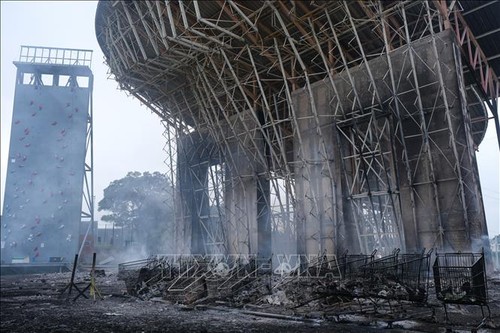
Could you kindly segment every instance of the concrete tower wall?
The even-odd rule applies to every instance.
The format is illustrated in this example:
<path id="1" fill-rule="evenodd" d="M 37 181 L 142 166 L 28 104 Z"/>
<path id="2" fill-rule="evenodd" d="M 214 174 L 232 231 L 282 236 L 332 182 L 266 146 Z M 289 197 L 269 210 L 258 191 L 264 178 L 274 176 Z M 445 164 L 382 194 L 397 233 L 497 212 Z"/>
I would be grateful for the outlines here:
<path id="1" fill-rule="evenodd" d="M 334 157 L 346 155 L 336 138 L 343 135 L 342 124 L 355 122 L 358 129 L 366 120 L 382 125 L 381 119 L 388 119 L 390 127 L 385 145 L 392 142 L 394 150 L 384 172 L 393 181 L 392 187 L 382 189 L 393 193 L 396 223 L 400 223 L 401 247 L 411 251 L 419 249 L 436 247 L 457 251 L 471 250 L 471 244 L 483 244 L 481 239 L 487 235 L 481 201 L 477 194 L 479 190 L 471 133 L 467 130 L 469 122 L 465 101 L 462 96 L 465 89 L 461 77 L 461 69 L 453 36 L 448 30 L 435 36 L 423 39 L 391 52 L 389 56 L 392 68 L 389 68 L 387 56 L 381 56 L 347 72 L 335 76 L 333 83 L 325 80 L 312 85 L 312 96 L 307 90 L 299 90 L 294 93 L 294 106 L 298 115 L 306 120 L 298 122 L 302 145 L 295 148 L 297 158 L 314 163 L 315 156 L 322 155 L 317 166 L 308 168 L 309 174 L 304 173 L 305 168 L 296 162 L 296 186 L 298 205 L 298 223 L 303 225 L 299 230 L 299 243 L 307 254 L 316 254 L 320 249 L 320 239 L 333 239 L 331 231 L 334 219 L 324 212 L 343 211 L 337 204 L 350 205 L 355 193 L 346 191 L 334 200 L 328 199 L 333 187 L 341 186 L 342 180 L 327 171 L 341 167 Z M 306 204 L 314 190 L 322 192 L 317 197 L 323 197 L 321 211 L 326 218 L 319 219 L 331 227 L 329 229 L 307 220 L 311 211 Z M 314 119 L 314 112 L 323 120 L 320 124 L 314 124 L 306 119 Z M 391 74 L 397 81 L 397 91 L 393 93 L 391 86 Z M 352 172 L 348 178 L 356 178 L 356 169 L 349 166 L 343 166 Z M 307 245 L 309 239 L 315 239 L 311 246 Z M 345 223 L 361 223 L 357 222 L 344 219 Z M 344 235 L 348 239 L 356 239 L 351 235 Z M 384 140 L 379 139 L 380 145 L 384 145 Z M 375 193 L 366 193 L 367 198 Z M 356 227 L 347 227 L 352 232 Z"/>

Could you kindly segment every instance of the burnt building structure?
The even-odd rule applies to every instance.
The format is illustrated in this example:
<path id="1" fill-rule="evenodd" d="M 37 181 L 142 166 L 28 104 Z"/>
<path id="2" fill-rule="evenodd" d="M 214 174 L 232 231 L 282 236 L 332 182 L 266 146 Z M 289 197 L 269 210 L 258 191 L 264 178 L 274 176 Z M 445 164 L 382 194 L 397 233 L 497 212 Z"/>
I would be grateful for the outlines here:
<path id="1" fill-rule="evenodd" d="M 499 22 L 500 1 L 213 1 L 100 1 L 96 13 L 96 34 L 111 71 L 121 88 L 138 98 L 164 121 L 169 175 L 175 190 L 175 252 L 189 254 L 238 254 L 268 258 L 274 253 L 296 253 L 307 258 L 321 254 L 372 252 L 388 253 L 397 247 L 409 252 L 426 248 L 466 252 L 488 246 L 488 236 L 475 153 L 482 140 L 490 117 L 499 134 L 498 104 L 500 63 Z"/>

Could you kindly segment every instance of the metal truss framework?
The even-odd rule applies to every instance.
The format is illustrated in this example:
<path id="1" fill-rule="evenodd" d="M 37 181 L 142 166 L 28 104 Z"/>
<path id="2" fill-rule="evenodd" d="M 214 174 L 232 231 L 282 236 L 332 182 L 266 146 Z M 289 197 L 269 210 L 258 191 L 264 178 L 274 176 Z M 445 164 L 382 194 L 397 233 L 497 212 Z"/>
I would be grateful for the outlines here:
<path id="1" fill-rule="evenodd" d="M 414 249 L 426 246 L 461 249 L 487 234 L 474 152 L 484 135 L 488 117 L 483 101 L 487 102 L 498 126 L 496 103 L 499 93 L 498 80 L 456 7 L 450 10 L 445 1 L 285 1 L 170 1 L 100 2 L 96 20 L 98 38 L 112 73 L 122 88 L 139 99 L 164 120 L 169 177 L 176 190 L 175 248 L 182 253 L 272 253 L 259 247 L 265 230 L 272 231 L 275 253 L 335 253 L 346 248 L 367 253 L 376 248 L 387 254 L 396 247 Z M 443 31 L 451 27 L 455 34 L 454 63 L 441 62 L 439 45 Z M 417 52 L 414 43 L 425 38 L 429 41 L 427 49 L 435 63 L 428 62 Z M 466 87 L 463 76 L 460 51 L 475 80 Z M 461 214 L 461 234 L 455 237 L 448 216 Z M 451 89 L 445 80 L 447 72 L 455 72 L 458 89 Z M 296 95 L 307 94 L 309 112 L 304 112 Z M 431 207 L 436 214 L 422 222 L 425 207 Z M 363 67 L 365 85 L 351 72 Z M 382 59 L 385 64 L 382 74 L 373 59 Z M 318 97 L 318 85 L 328 86 L 328 92 Z M 401 52 L 400 63 L 394 63 L 394 52 Z M 318 109 L 318 101 L 326 96 L 328 100 Z M 420 76 L 422 70 L 430 73 L 426 79 Z M 380 85 L 390 92 L 382 95 Z"/>

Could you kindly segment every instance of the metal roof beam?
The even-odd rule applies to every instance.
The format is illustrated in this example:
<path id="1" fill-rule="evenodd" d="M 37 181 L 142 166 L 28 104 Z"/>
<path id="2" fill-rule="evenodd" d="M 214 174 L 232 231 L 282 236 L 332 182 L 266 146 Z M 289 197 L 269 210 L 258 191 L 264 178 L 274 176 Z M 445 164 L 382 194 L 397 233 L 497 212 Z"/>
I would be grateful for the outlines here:
<path id="1" fill-rule="evenodd" d="M 498 0 L 494 0 L 489 2 L 472 9 L 461 14 L 464 16 L 465 16 L 472 13 L 482 9 L 493 4 L 498 2 Z"/>
<path id="2" fill-rule="evenodd" d="M 492 30 L 477 36 L 475 36 L 476 40 L 480 40 L 479 39 L 490 35 L 496 33 L 500 31 L 500 28 L 498 28 L 493 30 Z"/>

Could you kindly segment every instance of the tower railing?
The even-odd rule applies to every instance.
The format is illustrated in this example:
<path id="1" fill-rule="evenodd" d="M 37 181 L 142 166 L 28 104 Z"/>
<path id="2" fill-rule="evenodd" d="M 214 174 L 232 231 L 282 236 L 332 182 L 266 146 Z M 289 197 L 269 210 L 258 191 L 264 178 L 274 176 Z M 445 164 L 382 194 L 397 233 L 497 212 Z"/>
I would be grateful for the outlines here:
<path id="1" fill-rule="evenodd" d="M 20 63 L 21 62 L 43 64 L 75 65 L 91 67 L 93 50 L 60 48 L 50 47 L 28 46 L 22 45 L 19 58 Z"/>

